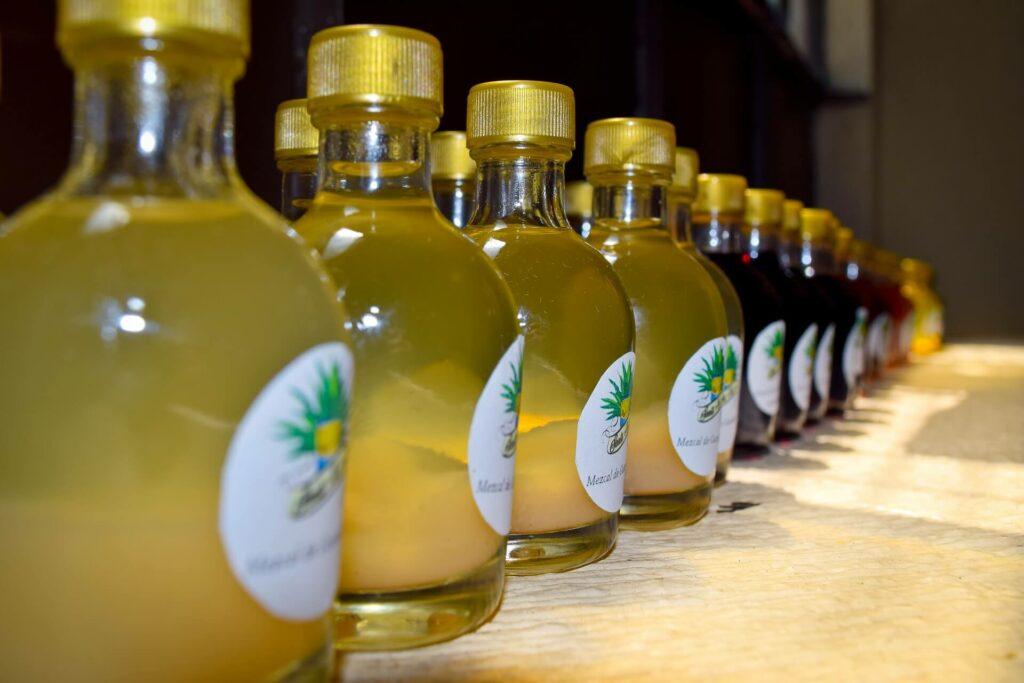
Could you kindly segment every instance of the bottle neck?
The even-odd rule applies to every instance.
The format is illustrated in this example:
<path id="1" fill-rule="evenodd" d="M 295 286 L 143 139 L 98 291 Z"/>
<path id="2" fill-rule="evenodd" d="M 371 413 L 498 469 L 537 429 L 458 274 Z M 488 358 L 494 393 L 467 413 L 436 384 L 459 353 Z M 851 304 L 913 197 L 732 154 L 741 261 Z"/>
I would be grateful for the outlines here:
<path id="1" fill-rule="evenodd" d="M 744 247 L 752 260 L 767 255 L 771 258 L 777 258 L 777 252 L 779 248 L 779 227 L 773 224 L 763 223 L 753 223 L 744 236 Z"/>
<path id="2" fill-rule="evenodd" d="M 693 245 L 692 220 L 692 198 L 688 193 L 674 192 L 670 190 L 667 194 L 667 220 L 669 232 L 678 244 Z"/>
<path id="3" fill-rule="evenodd" d="M 820 244 L 815 244 L 808 240 L 796 237 L 781 237 L 779 244 L 779 257 L 781 265 L 785 268 L 802 272 L 807 277 L 812 277 L 816 275 L 834 275 L 837 270 L 833 253 L 827 246 Z"/>
<path id="4" fill-rule="evenodd" d="M 278 160 L 277 165 L 282 174 L 281 197 L 280 212 L 290 221 L 295 221 L 302 217 L 310 205 L 316 193 L 318 184 L 318 162 L 316 156 L 301 156 Z"/>
<path id="5" fill-rule="evenodd" d="M 528 144 L 510 145 L 486 146 L 474 153 L 478 168 L 475 209 L 468 223 L 475 226 L 488 226 L 502 223 L 522 226 L 571 229 L 564 208 L 564 196 L 565 188 L 564 165 L 569 156 L 568 150 L 557 149 Z"/>
<path id="6" fill-rule="evenodd" d="M 441 213 L 455 226 L 461 228 L 466 226 L 472 213 L 475 181 L 470 179 L 434 178 L 433 182 L 433 193 L 435 204 Z"/>
<path id="7" fill-rule="evenodd" d="M 61 190 L 76 195 L 146 195 L 193 198 L 218 196 L 241 184 L 234 160 L 234 117 L 232 87 L 244 64 L 238 59 L 214 58 L 199 51 L 186 56 L 174 50 L 157 53 L 115 43 L 98 58 L 76 60 L 74 138 L 71 163 Z"/>
<path id="8" fill-rule="evenodd" d="M 319 192 L 347 195 L 366 195 L 431 199 L 431 180 L 429 170 L 429 138 L 437 123 L 436 119 L 418 117 L 379 108 L 343 107 L 332 111 L 314 112 L 314 122 L 320 130 L 319 173 Z"/>
<path id="9" fill-rule="evenodd" d="M 615 231 L 665 227 L 665 195 L 669 179 L 643 174 L 622 174 L 588 176 L 588 181 L 594 186 L 593 205 L 593 216 L 595 225 Z"/>
<path id="10" fill-rule="evenodd" d="M 711 211 L 713 212 L 694 214 L 691 231 L 694 244 L 701 252 L 723 254 L 742 254 L 745 248 L 746 240 L 744 233 L 744 228 L 741 215 L 723 212 Z"/>

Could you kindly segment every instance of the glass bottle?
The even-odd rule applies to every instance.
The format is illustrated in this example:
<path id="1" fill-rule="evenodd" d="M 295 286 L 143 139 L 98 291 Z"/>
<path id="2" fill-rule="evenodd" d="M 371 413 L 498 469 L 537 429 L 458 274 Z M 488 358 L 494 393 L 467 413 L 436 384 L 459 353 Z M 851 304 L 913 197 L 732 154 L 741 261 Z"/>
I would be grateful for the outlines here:
<path id="1" fill-rule="evenodd" d="M 695 523 L 707 514 L 716 467 L 724 392 L 727 329 L 722 298 L 710 275 L 695 259 L 675 245 L 665 223 L 664 199 L 674 171 L 674 127 L 669 122 L 642 118 L 610 118 L 590 123 L 586 130 L 584 171 L 594 188 L 594 222 L 588 241 L 602 252 L 626 288 L 636 321 L 636 389 L 631 401 L 629 457 L 621 519 L 624 527 L 646 530 L 663 529 Z"/>
<path id="2" fill-rule="evenodd" d="M 586 239 L 592 226 L 593 218 L 593 198 L 594 188 L 586 179 L 567 183 L 565 192 L 566 202 L 566 214 L 572 229 Z"/>
<path id="3" fill-rule="evenodd" d="M 75 73 L 75 142 L 69 169 L 58 186 L 10 219 L 0 237 L 0 292 L 3 398 L 0 413 L 0 535 L 7 558 L 0 565 L 1 678 L 8 680 L 113 680 L 178 681 L 327 680 L 330 608 L 337 581 L 344 450 L 352 364 L 341 312 L 322 266 L 273 210 L 256 200 L 237 174 L 233 153 L 233 82 L 242 74 L 248 50 L 248 3 L 238 0 L 63 2 L 58 5 L 58 43 Z"/>
<path id="4" fill-rule="evenodd" d="M 275 119 L 275 159 L 278 170 L 282 173 L 281 199 L 280 212 L 290 221 L 298 220 L 306 211 L 316 193 L 318 178 L 317 167 L 318 141 L 319 133 L 310 121 L 306 98 L 283 101 L 277 108 Z"/>
<path id="5" fill-rule="evenodd" d="M 337 646 L 352 650 L 412 647 L 453 638 L 484 623 L 498 608 L 504 580 L 505 535 L 509 524 L 522 349 L 511 294 L 490 259 L 437 211 L 431 194 L 429 140 L 442 112 L 441 47 L 433 35 L 395 26 L 348 25 L 315 33 L 309 49 L 309 110 L 320 135 L 320 188 L 309 210 L 294 228 L 323 257 L 353 320 L 352 335 L 360 377 L 356 385 L 345 508 L 343 561 L 335 624 Z"/>
<path id="6" fill-rule="evenodd" d="M 934 271 L 930 265 L 918 259 L 905 257 L 901 262 L 901 269 L 903 277 L 901 290 L 904 295 L 914 305 L 914 326 L 911 345 L 911 349 L 914 353 L 923 355 L 932 353 L 941 348 L 943 329 L 943 304 L 932 286 Z"/>
<path id="7" fill-rule="evenodd" d="M 692 205 L 696 197 L 699 159 L 696 151 L 690 148 L 677 147 L 675 153 L 675 168 L 672 182 L 667 191 L 669 232 L 680 248 L 695 259 L 705 270 L 711 278 L 721 296 L 726 316 L 727 330 L 721 406 L 721 426 L 719 439 L 715 480 L 716 485 L 724 484 L 732 458 L 738 423 L 744 347 L 744 325 L 743 312 L 738 293 L 723 270 L 697 249 L 692 238 L 691 223 Z"/>
<path id="8" fill-rule="evenodd" d="M 434 201 L 441 213 L 456 227 L 464 228 L 472 212 L 475 187 L 476 165 L 469 153 L 466 143 L 466 135 L 464 131 L 442 131 L 431 135 L 431 176 Z"/>
<path id="9" fill-rule="evenodd" d="M 892 322 L 887 342 L 886 363 L 891 366 L 903 364 L 908 360 L 914 325 L 914 308 L 912 302 L 905 297 L 901 290 L 902 272 L 900 267 L 901 257 L 891 251 L 876 249 L 875 271 L 881 294 L 886 303 Z"/>
<path id="10" fill-rule="evenodd" d="M 862 390 L 868 381 L 880 378 L 884 370 L 884 350 L 890 324 L 890 319 L 884 302 L 880 296 L 877 286 L 869 273 L 868 266 L 871 259 L 872 246 L 864 241 L 850 237 L 842 262 L 847 280 L 853 283 L 865 305 L 867 312 L 861 379 Z"/>
<path id="11" fill-rule="evenodd" d="M 475 209 L 467 231 L 502 272 L 514 295 L 526 341 L 513 514 L 508 556 L 510 573 L 531 574 L 569 570 L 598 560 L 612 550 L 617 534 L 617 518 L 622 499 L 634 369 L 634 324 L 629 302 L 619 279 L 603 257 L 570 229 L 563 211 L 564 167 L 574 148 L 574 102 L 572 90 L 562 85 L 535 81 L 501 81 L 475 85 L 469 93 L 467 119 L 470 150 L 479 167 Z"/>
<path id="12" fill-rule="evenodd" d="M 734 452 L 738 456 L 764 452 L 773 442 L 779 403 L 785 331 L 782 299 L 775 287 L 761 271 L 753 267 L 746 253 L 749 234 L 744 222 L 746 179 L 736 175 L 703 173 L 698 176 L 698 190 L 693 212 L 692 231 L 694 244 L 727 275 L 737 292 L 742 307 L 745 333 L 742 362 L 743 380 L 740 387 L 738 424 Z"/>
<path id="13" fill-rule="evenodd" d="M 856 281 L 851 280 L 847 271 L 850 248 L 853 237 L 853 231 L 845 226 L 829 211 L 829 225 L 835 241 L 829 254 L 834 265 L 835 278 L 856 306 L 854 324 L 840 345 L 837 338 L 833 360 L 833 368 L 830 390 L 829 411 L 842 416 L 844 411 L 853 407 L 855 399 L 863 387 L 866 364 L 866 352 L 870 299 Z"/>

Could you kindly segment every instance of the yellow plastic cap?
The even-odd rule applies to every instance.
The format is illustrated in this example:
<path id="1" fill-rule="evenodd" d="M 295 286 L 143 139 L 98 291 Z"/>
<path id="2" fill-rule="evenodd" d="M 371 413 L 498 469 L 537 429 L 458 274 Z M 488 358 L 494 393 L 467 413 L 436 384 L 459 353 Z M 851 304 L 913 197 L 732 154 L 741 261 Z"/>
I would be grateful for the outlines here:
<path id="1" fill-rule="evenodd" d="M 801 223 L 801 212 L 804 208 L 803 203 L 798 200 L 792 199 L 785 199 L 783 205 L 783 231 L 792 234 L 799 234 Z"/>
<path id="2" fill-rule="evenodd" d="M 901 259 L 901 270 L 909 279 L 922 284 L 929 284 L 933 278 L 934 270 L 930 264 L 918 259 L 909 257 Z"/>
<path id="3" fill-rule="evenodd" d="M 476 177 L 476 165 L 469 153 L 466 140 L 466 133 L 462 131 L 444 131 L 436 133 L 431 136 L 431 174 L 433 178 L 457 180 L 472 179 Z"/>
<path id="4" fill-rule="evenodd" d="M 691 198 L 696 198 L 699 168 L 699 156 L 695 149 L 683 147 L 677 147 L 675 151 L 674 164 L 674 171 L 671 189 L 672 191 Z"/>
<path id="5" fill-rule="evenodd" d="M 87 42 L 96 42 L 121 36 L 188 42 L 205 49 L 246 57 L 250 46 L 249 0 L 59 0 L 57 11 L 57 43 L 65 51 Z"/>
<path id="6" fill-rule="evenodd" d="M 440 117 L 443 111 L 442 78 L 442 53 L 439 41 L 430 34 L 411 28 L 383 25 L 343 25 L 320 31 L 312 37 L 308 54 L 307 94 L 312 108 L 352 105 L 390 106 L 423 112 L 433 117 Z"/>
<path id="7" fill-rule="evenodd" d="M 670 181 L 674 169 L 675 128 L 671 123 L 658 119 L 626 117 L 597 120 L 589 124 L 585 132 L 584 173 L 588 176 L 605 172 L 648 172 Z"/>
<path id="8" fill-rule="evenodd" d="M 318 154 L 319 140 L 319 131 L 312 125 L 307 108 L 307 99 L 294 99 L 282 102 L 277 108 L 275 118 L 275 159 L 316 156 Z"/>
<path id="9" fill-rule="evenodd" d="M 587 181 L 582 180 L 580 181 L 574 181 L 566 184 L 565 192 L 566 202 L 566 212 L 569 214 L 589 217 L 593 215 L 592 207 L 593 197 L 593 186 Z"/>
<path id="10" fill-rule="evenodd" d="M 693 207 L 695 212 L 710 212 L 743 213 L 745 205 L 745 194 L 747 183 L 745 178 L 739 175 L 702 173 L 698 176 L 697 183 L 698 187 L 697 196 Z"/>
<path id="11" fill-rule="evenodd" d="M 497 143 L 527 143 L 565 147 L 571 150 L 575 147 L 575 106 L 573 90 L 561 84 L 538 81 L 495 81 L 476 85 L 469 91 L 467 109 L 467 140 L 471 150 L 485 145 Z"/>
<path id="12" fill-rule="evenodd" d="M 781 225 L 783 218 L 783 207 L 785 196 L 782 192 L 774 189 L 753 188 L 745 191 L 745 221 L 752 225 L 770 224 Z"/>
<path id="13" fill-rule="evenodd" d="M 832 243 L 836 238 L 834 227 L 835 220 L 833 214 L 826 209 L 818 208 L 804 208 L 799 213 L 800 232 L 803 239 L 812 243 Z"/>

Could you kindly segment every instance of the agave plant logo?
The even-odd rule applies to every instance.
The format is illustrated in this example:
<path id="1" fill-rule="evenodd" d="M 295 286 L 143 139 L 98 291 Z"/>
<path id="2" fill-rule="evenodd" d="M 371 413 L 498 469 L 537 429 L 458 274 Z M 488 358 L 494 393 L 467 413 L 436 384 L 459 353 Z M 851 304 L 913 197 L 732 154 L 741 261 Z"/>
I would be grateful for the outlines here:
<path id="1" fill-rule="evenodd" d="M 618 379 L 608 379 L 612 387 L 609 395 L 602 400 L 601 405 L 610 424 L 603 434 L 608 439 L 607 448 L 607 454 L 615 454 L 624 446 L 628 433 L 628 424 L 633 383 L 633 364 L 631 360 L 626 360 L 620 365 Z"/>
<path id="2" fill-rule="evenodd" d="M 295 387 L 291 392 L 298 404 L 293 420 L 283 420 L 279 422 L 278 440 L 292 443 L 289 458 L 297 467 L 287 476 L 286 484 L 293 490 L 289 513 L 293 519 L 305 517 L 315 511 L 341 483 L 340 463 L 347 440 L 347 420 L 349 409 L 347 390 L 338 365 L 333 363 L 328 369 L 318 367 L 315 385 L 309 394 Z"/>
<path id="3" fill-rule="evenodd" d="M 505 402 L 505 419 L 502 425 L 502 433 L 505 438 L 502 454 L 503 458 L 513 458 L 516 452 L 522 378 L 522 357 L 510 363 L 511 377 L 509 381 L 501 385 L 501 391 L 500 395 Z"/>
<path id="4" fill-rule="evenodd" d="M 778 374 L 782 367 L 784 340 L 784 333 L 780 330 L 776 330 L 770 339 L 765 351 L 771 362 L 768 372 L 768 378 L 771 378 Z"/>
<path id="5" fill-rule="evenodd" d="M 701 359 L 702 367 L 694 376 L 700 395 L 697 405 L 698 409 L 698 422 L 708 422 L 718 414 L 724 402 L 726 363 L 726 354 L 721 346 L 712 346 L 710 358 L 706 357 Z M 733 377 L 735 374 L 735 367 L 733 367 Z"/>

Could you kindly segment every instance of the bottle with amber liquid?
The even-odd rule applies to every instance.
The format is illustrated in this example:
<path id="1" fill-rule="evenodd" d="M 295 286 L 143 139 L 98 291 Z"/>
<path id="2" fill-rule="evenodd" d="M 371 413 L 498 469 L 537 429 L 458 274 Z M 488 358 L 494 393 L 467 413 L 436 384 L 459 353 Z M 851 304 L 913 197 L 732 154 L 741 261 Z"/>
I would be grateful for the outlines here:
<path id="1" fill-rule="evenodd" d="M 454 225 L 459 228 L 464 228 L 472 212 L 475 189 L 476 165 L 469 153 L 466 142 L 466 135 L 464 131 L 442 131 L 431 135 L 431 171 L 432 189 L 435 203 L 440 212 Z"/>
<path id="2" fill-rule="evenodd" d="M 621 515 L 623 527 L 645 530 L 662 529 L 695 523 L 708 512 L 718 456 L 727 359 L 725 311 L 719 291 L 708 272 L 688 253 L 674 244 L 664 219 L 664 198 L 674 172 L 674 128 L 669 122 L 642 118 L 616 118 L 596 121 L 587 126 L 584 169 L 594 189 L 594 222 L 588 241 L 602 252 L 626 288 L 636 321 L 636 387 L 631 403 L 629 457 Z"/>
<path id="3" fill-rule="evenodd" d="M 437 39 L 420 31 L 395 26 L 353 25 L 327 29 L 314 35 L 309 50 L 309 111 L 320 134 L 320 188 L 309 210 L 294 228 L 324 260 L 351 315 L 354 349 L 360 376 L 355 386 L 339 592 L 334 633 L 339 649 L 356 650 L 411 647 L 449 639 L 482 625 L 498 608 L 504 580 L 505 539 L 510 519 L 522 348 L 511 294 L 490 259 L 437 211 L 431 194 L 429 140 L 442 112 L 441 49 Z"/>
<path id="4" fill-rule="evenodd" d="M 727 327 L 721 404 L 721 425 L 718 442 L 715 482 L 717 486 L 725 482 L 732 457 L 739 419 L 739 409 L 743 370 L 744 346 L 744 323 L 742 306 L 736 290 L 723 270 L 697 249 L 692 237 L 691 222 L 692 206 L 697 194 L 699 159 L 696 151 L 690 148 L 677 147 L 675 151 L 675 167 L 672 182 L 667 191 L 667 221 L 669 231 L 679 248 L 696 260 L 711 278 L 721 296 L 726 316 Z"/>
<path id="5" fill-rule="evenodd" d="M 701 173 L 698 177 L 698 192 L 693 207 L 692 232 L 694 244 L 727 275 L 738 294 L 742 308 L 745 333 L 742 362 L 743 374 L 739 397 L 739 415 L 734 452 L 736 456 L 764 453 L 770 446 L 774 438 L 783 372 L 783 349 L 785 341 L 785 323 L 783 319 L 783 301 L 775 287 L 761 271 L 754 268 L 746 254 L 749 232 L 744 225 L 746 179 L 738 175 Z"/>
<path id="6" fill-rule="evenodd" d="M 318 132 L 309 119 L 306 99 L 294 99 L 283 102 L 278 106 L 275 117 L 275 162 L 282 175 L 280 212 L 290 221 L 298 220 L 306 211 L 317 191 L 318 175 Z"/>
<path id="7" fill-rule="evenodd" d="M 499 268 L 513 292 L 526 342 L 522 376 L 523 386 L 512 521 L 508 555 L 510 573 L 531 574 L 570 570 L 601 559 L 614 547 L 623 492 L 635 370 L 633 315 L 625 289 L 609 263 L 569 227 L 564 211 L 564 166 L 575 145 L 574 97 L 568 86 L 538 81 L 500 81 L 474 85 L 468 97 L 467 130 L 470 151 L 478 165 L 476 209 L 466 231 Z"/>
<path id="8" fill-rule="evenodd" d="M 932 353 L 941 348 L 943 331 L 943 303 L 933 288 L 934 270 L 927 262 L 912 258 L 904 258 L 901 263 L 902 279 L 901 291 L 914 307 L 914 324 L 911 345 L 912 353 L 924 355 Z"/>
<path id="9" fill-rule="evenodd" d="M 0 679 L 14 681 L 326 681 L 329 667 L 329 616 L 338 577 L 339 534 L 352 369 L 344 317 L 322 265 L 274 210 L 257 201 L 237 174 L 233 153 L 233 82 L 241 76 L 249 49 L 248 3 L 240 0 L 65 0 L 58 3 L 58 44 L 75 73 L 75 141 L 69 170 L 57 187 L 5 222 L 0 239 L 0 346 L 4 350 L 0 370 L 0 537 L 6 557 L 0 564 Z"/>

